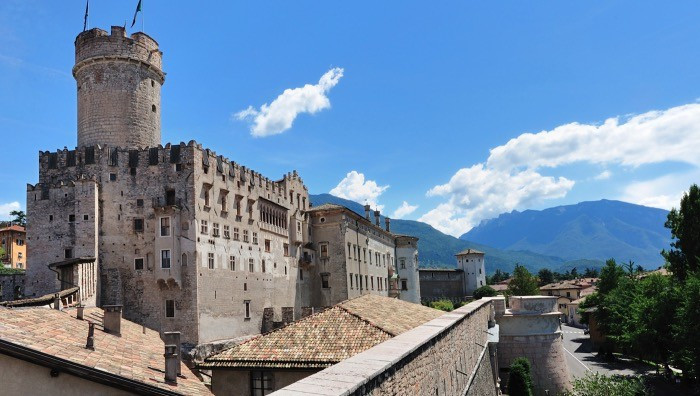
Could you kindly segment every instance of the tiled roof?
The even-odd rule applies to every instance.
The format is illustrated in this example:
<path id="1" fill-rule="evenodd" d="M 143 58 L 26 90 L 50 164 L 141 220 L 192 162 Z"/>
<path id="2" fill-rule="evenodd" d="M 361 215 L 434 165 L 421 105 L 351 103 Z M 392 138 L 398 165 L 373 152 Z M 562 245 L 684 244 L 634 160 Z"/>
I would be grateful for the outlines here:
<path id="1" fill-rule="evenodd" d="M 3 232 L 9 231 L 26 232 L 24 227 L 17 225 L 13 225 L 0 229 L 0 233 Z"/>
<path id="2" fill-rule="evenodd" d="M 484 252 L 469 248 L 468 248 L 456 254 L 457 256 L 461 255 L 472 254 L 484 254 Z"/>
<path id="3" fill-rule="evenodd" d="M 442 315 L 441 311 L 391 298 L 372 295 L 366 295 L 339 304 L 322 312 L 303 318 L 284 327 L 257 337 L 206 359 L 200 366 L 204 368 L 219 367 L 227 367 L 252 368 L 256 367 L 275 368 L 325 368 L 366 350 L 394 336 Z"/>
<path id="4" fill-rule="evenodd" d="M 324 203 L 324 204 L 317 206 L 312 207 L 307 210 L 307 212 L 316 211 L 326 210 L 339 209 L 348 209 L 343 206 L 335 204 L 328 203 Z"/>
<path id="5" fill-rule="evenodd" d="M 127 380 L 139 382 L 150 387 L 155 387 L 165 394 L 204 395 L 212 394 L 200 380 L 182 363 L 181 370 L 182 376 L 178 377 L 176 386 L 164 382 L 164 344 L 158 332 L 143 327 L 135 323 L 122 319 L 121 324 L 121 337 L 103 332 L 102 323 L 103 310 L 95 308 L 85 308 L 84 320 L 77 320 L 75 308 L 62 311 L 44 308 L 0 308 L 0 338 L 3 342 L 29 349 L 51 358 L 56 358 L 85 367 L 81 372 L 96 370 L 119 376 Z M 88 330 L 88 320 L 96 323 L 94 337 L 94 350 L 85 349 Z"/>
<path id="6" fill-rule="evenodd" d="M 545 285 L 541 287 L 540 286 L 540 290 L 551 290 L 572 289 L 580 289 L 583 287 L 580 285 L 576 284 L 571 281 L 561 281 L 563 282 L 558 282 Z"/>

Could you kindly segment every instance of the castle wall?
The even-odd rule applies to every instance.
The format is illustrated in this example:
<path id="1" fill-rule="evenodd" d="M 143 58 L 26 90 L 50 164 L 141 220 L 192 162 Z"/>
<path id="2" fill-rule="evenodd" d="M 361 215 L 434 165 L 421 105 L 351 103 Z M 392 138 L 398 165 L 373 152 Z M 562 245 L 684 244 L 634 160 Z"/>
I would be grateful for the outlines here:
<path id="1" fill-rule="evenodd" d="M 465 296 L 464 291 L 464 272 L 461 270 L 443 270 L 419 269 L 420 297 L 422 301 L 433 301 L 443 299 L 448 299 L 456 301 L 463 301 Z"/>

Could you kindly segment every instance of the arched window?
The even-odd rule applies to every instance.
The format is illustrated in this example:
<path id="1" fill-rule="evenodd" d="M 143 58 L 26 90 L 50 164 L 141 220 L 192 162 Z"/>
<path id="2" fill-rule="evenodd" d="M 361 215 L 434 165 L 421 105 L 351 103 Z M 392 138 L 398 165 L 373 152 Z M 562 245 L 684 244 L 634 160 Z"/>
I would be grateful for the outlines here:
<path id="1" fill-rule="evenodd" d="M 188 262 L 187 254 L 185 253 L 183 253 L 181 259 L 181 266 L 186 266 L 188 265 L 187 260 Z"/>

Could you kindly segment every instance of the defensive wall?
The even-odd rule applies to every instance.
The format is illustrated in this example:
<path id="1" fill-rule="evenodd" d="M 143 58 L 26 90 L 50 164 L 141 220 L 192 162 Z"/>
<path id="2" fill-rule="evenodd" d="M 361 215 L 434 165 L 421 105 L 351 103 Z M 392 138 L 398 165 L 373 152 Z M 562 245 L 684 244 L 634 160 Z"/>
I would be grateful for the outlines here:
<path id="1" fill-rule="evenodd" d="M 491 299 L 485 298 L 473 302 L 393 338 L 370 349 L 273 393 L 278 396 L 291 395 L 455 395 L 497 395 L 496 340 L 498 329 L 494 321 L 494 309 Z"/>

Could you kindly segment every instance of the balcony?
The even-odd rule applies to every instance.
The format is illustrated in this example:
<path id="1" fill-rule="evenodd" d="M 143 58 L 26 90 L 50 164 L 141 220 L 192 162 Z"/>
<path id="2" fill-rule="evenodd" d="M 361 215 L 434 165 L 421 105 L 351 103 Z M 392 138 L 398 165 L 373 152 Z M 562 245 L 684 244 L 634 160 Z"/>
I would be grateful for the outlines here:
<path id="1" fill-rule="evenodd" d="M 180 198 L 170 197 L 153 197 L 152 202 L 153 208 L 158 209 L 176 208 L 179 209 L 182 207 Z"/>

